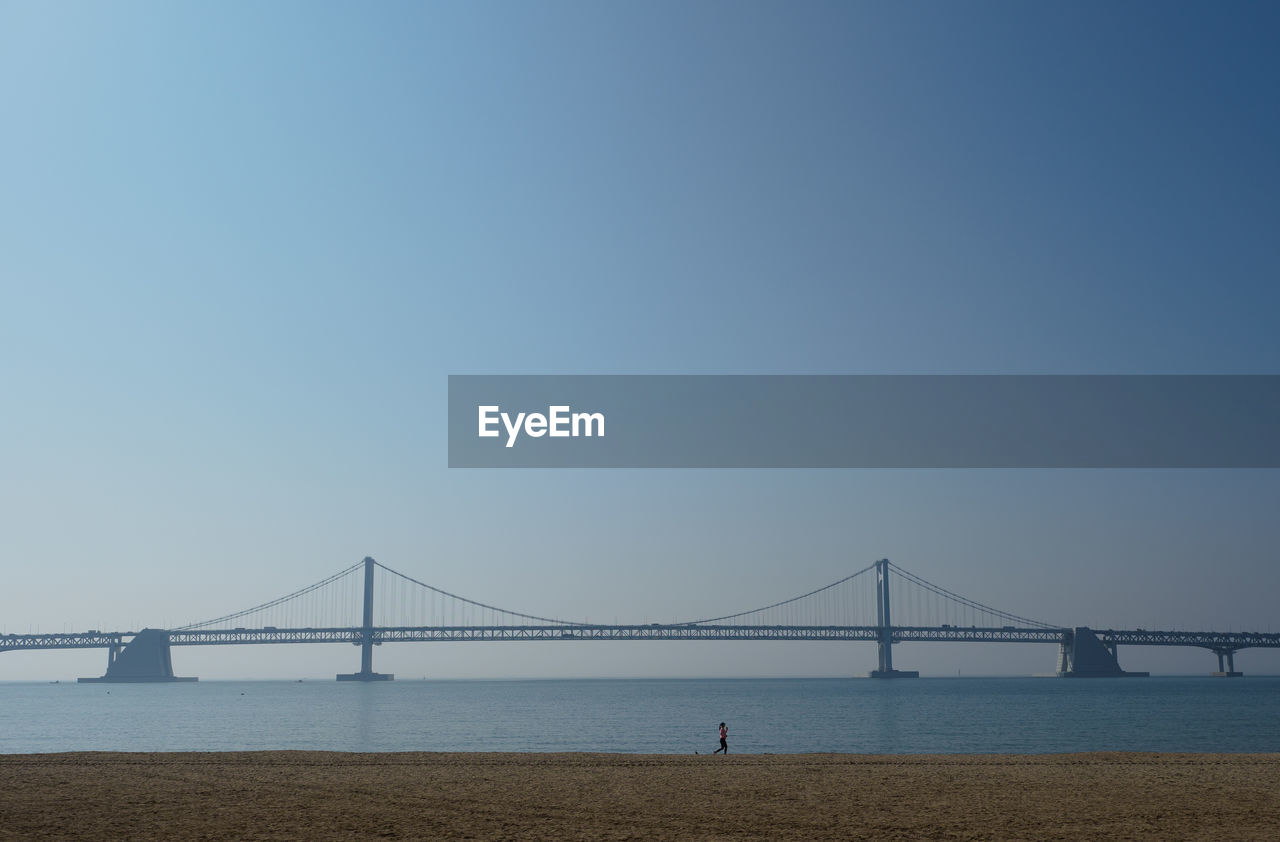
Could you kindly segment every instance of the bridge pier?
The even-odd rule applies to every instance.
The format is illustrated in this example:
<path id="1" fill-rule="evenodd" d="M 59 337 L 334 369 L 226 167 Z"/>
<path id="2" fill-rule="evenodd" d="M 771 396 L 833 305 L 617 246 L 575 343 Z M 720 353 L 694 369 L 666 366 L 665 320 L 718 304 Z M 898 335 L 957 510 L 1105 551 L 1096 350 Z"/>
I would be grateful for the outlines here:
<path id="1" fill-rule="evenodd" d="M 374 672 L 372 668 L 372 648 L 375 644 L 373 633 L 373 609 L 375 560 L 367 556 L 364 560 L 364 588 L 363 617 L 360 646 L 361 646 L 361 670 L 356 673 L 335 675 L 337 681 L 389 681 L 394 679 L 394 674 Z"/>
<path id="2" fill-rule="evenodd" d="M 1218 670 L 1209 674 L 1214 677 L 1242 677 L 1243 673 L 1235 670 L 1234 665 L 1234 654 L 1236 650 L 1232 649 L 1215 649 L 1214 651 L 1218 659 Z M 1226 663 L 1224 668 L 1224 657 Z"/>
<path id="3" fill-rule="evenodd" d="M 867 677 L 880 679 L 897 678 L 919 678 L 919 671 L 894 669 L 892 661 L 892 649 L 893 637 L 891 619 L 889 588 L 889 563 L 887 559 L 876 561 L 877 583 L 877 619 L 878 633 L 877 640 L 879 664 L 878 669 L 871 671 Z"/>
<path id="4" fill-rule="evenodd" d="M 1117 648 L 1115 641 L 1102 641 L 1089 627 L 1075 627 L 1069 636 L 1065 636 L 1060 645 L 1058 677 L 1147 677 L 1150 673 L 1125 671 L 1118 665 Z"/>
<path id="5" fill-rule="evenodd" d="M 100 677 L 82 677 L 77 680 L 81 683 L 146 683 L 169 682 L 195 682 L 197 677 L 178 677 L 173 674 L 169 636 L 166 629 L 142 629 L 122 650 L 117 644 L 108 648 L 108 666 L 105 674 Z"/>

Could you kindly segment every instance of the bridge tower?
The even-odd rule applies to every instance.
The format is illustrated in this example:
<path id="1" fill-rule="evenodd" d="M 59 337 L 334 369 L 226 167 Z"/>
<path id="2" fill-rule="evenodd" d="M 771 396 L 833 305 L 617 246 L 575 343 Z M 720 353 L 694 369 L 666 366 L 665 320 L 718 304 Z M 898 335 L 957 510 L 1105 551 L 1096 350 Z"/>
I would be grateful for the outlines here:
<path id="1" fill-rule="evenodd" d="M 372 648 L 375 644 L 373 628 L 373 614 L 375 562 L 373 558 L 367 556 L 364 560 L 364 582 L 362 627 L 360 637 L 361 655 L 361 670 L 356 673 L 336 675 L 338 681 L 387 681 L 395 679 L 393 673 L 375 673 L 372 668 Z"/>
<path id="2" fill-rule="evenodd" d="M 889 560 L 883 559 L 876 562 L 877 610 L 877 640 L 879 660 L 879 668 L 870 672 L 869 678 L 914 678 L 919 676 L 918 671 L 893 669 L 892 658 L 893 629 L 891 619 L 889 573 Z"/>

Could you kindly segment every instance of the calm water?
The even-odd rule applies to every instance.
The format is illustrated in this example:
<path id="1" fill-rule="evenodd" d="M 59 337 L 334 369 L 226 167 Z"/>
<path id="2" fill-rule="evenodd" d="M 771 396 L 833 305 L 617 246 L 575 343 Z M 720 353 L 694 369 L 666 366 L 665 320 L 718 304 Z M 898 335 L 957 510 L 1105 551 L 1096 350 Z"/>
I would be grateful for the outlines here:
<path id="1" fill-rule="evenodd" d="M 1074 680 L 1015 678 L 876 681 L 861 679 L 406 681 L 370 685 L 332 682 L 211 682 L 165 685 L 0 684 L 0 753 L 112 750 L 139 751 L 297 749 L 360 751 L 591 751 L 677 753 L 708 752 L 716 747 L 716 724 L 729 722 L 731 751 L 756 753 L 837 752 L 911 753 L 932 752 L 1047 752 L 1117 750 L 1216 752 L 1280 751 L 1280 678 L 1213 679 L 1208 677 Z"/>

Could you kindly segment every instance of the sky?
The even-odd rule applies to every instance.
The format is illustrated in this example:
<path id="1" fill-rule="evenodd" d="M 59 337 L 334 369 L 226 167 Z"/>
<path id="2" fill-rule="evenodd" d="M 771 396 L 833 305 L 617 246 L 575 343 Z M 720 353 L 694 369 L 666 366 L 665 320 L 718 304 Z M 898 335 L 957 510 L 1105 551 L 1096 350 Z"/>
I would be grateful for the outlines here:
<path id="1" fill-rule="evenodd" d="M 0 632 L 173 627 L 248 607 L 315 582 L 367 556 L 445 590 L 529 614 L 601 620 L 683 620 L 745 610 L 817 588 L 884 557 L 946 588 L 1017 614 L 1075 626 L 1278 631 L 1280 474 L 1267 470 L 464 470 L 447 468 L 448 374 L 1279 374 L 1280 112 L 1274 101 L 1280 10 L 1268 3 L 573 3 L 72 3 L 0 2 L 0 537 L 5 555 Z M 402 644 L 379 647 L 375 668 L 412 677 L 855 675 L 875 667 L 873 644 Z M 324 677 L 358 668 L 356 651 L 336 646 L 175 648 L 175 671 L 207 679 Z M 1053 646 L 913 645 L 895 647 L 895 665 L 931 675 L 1048 673 Z M 0 653 L 0 680 L 50 680 L 102 673 L 105 653 L 92 652 Z M 1207 651 L 1122 649 L 1125 668 L 1200 675 L 1217 666 Z M 1235 661 L 1244 672 L 1280 672 L 1280 652 L 1244 650 Z"/>

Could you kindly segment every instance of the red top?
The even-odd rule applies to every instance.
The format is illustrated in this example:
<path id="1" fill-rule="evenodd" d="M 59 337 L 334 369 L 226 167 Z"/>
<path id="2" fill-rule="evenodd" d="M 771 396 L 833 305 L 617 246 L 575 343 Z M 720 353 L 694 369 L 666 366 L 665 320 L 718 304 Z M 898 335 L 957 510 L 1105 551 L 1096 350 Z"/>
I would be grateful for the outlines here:
<path id="1" fill-rule="evenodd" d="M 727 737 L 727 727 L 721 726 L 719 730 L 720 738 L 725 740 Z"/>

